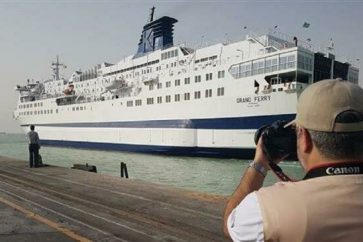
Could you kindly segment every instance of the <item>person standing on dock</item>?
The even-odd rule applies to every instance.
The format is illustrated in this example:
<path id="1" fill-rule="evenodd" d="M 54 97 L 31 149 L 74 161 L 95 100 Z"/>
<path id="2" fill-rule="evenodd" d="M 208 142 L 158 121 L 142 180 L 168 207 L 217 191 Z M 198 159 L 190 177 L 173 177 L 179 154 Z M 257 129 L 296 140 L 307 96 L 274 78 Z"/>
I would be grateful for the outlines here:
<path id="1" fill-rule="evenodd" d="M 357 85 L 346 81 L 336 80 L 323 80 L 311 85 L 303 91 L 298 102 L 296 119 L 287 125 L 294 125 L 297 136 L 297 152 L 299 161 L 306 172 L 304 180 L 293 182 L 279 182 L 271 186 L 261 188 L 266 174 L 270 168 L 269 162 L 279 163 L 279 160 L 269 161 L 263 149 L 263 139 L 259 139 L 257 146 L 254 160 L 246 170 L 237 188 L 228 201 L 224 213 L 224 233 L 234 241 L 278 241 L 282 242 L 301 241 L 317 241 L 321 242 L 336 241 L 362 241 L 363 217 L 363 89 Z"/>
<path id="2" fill-rule="evenodd" d="M 38 167 L 39 153 L 39 147 L 40 149 L 39 140 L 39 136 L 37 132 L 33 130 L 35 129 L 34 125 L 30 125 L 30 130 L 27 134 L 28 139 L 29 143 L 29 164 L 30 168 L 34 167 Z"/>

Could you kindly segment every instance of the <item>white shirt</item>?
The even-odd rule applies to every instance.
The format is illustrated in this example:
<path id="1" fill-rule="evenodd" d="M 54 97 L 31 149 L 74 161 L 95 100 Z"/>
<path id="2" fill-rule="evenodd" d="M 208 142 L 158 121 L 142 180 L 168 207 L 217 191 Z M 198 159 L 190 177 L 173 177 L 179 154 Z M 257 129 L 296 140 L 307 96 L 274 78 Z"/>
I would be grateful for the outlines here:
<path id="1" fill-rule="evenodd" d="M 227 225 L 228 231 L 233 241 L 254 242 L 264 242 L 263 224 L 261 212 L 258 200 L 255 192 L 254 192 L 247 195 L 241 202 L 231 213 L 228 218 Z"/>

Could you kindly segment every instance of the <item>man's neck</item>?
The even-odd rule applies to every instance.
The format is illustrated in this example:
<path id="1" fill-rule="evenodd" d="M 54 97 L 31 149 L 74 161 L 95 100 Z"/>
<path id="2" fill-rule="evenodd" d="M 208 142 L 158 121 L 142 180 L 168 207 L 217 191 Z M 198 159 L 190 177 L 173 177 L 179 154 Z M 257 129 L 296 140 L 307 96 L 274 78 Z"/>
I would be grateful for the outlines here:
<path id="1" fill-rule="evenodd" d="M 317 167 L 325 166 L 325 165 L 341 163 L 358 162 L 363 162 L 363 157 L 357 157 L 338 159 L 333 159 L 325 156 L 320 153 L 321 152 L 315 151 L 317 152 L 312 152 L 311 156 L 309 158 L 309 162 L 307 162 L 307 168 L 306 170 L 307 172 Z"/>

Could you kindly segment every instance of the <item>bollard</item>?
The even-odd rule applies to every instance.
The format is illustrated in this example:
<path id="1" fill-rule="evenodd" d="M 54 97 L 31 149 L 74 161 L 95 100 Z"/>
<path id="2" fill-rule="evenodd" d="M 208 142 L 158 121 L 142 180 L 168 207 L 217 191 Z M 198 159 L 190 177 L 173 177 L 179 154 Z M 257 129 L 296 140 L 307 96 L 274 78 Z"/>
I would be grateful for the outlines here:
<path id="1" fill-rule="evenodd" d="M 125 178 L 128 178 L 128 173 L 126 163 L 122 162 L 120 163 L 121 169 L 121 177 L 124 177 L 125 174 Z"/>

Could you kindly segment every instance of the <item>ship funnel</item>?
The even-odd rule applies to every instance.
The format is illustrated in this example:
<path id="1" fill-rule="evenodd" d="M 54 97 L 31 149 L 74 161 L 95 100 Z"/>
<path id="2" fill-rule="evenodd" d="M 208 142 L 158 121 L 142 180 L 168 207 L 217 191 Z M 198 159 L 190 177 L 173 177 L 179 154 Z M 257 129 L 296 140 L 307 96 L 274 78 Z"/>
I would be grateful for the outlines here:
<path id="1" fill-rule="evenodd" d="M 136 55 L 133 57 L 136 58 L 145 55 L 146 53 L 154 51 L 160 49 L 165 49 L 173 46 L 173 29 L 174 25 L 177 21 L 176 19 L 169 17 L 165 16 L 160 18 L 156 20 L 153 20 L 154 10 L 154 6 L 151 10 L 150 17 L 151 22 L 147 23 L 143 28 Z"/>

